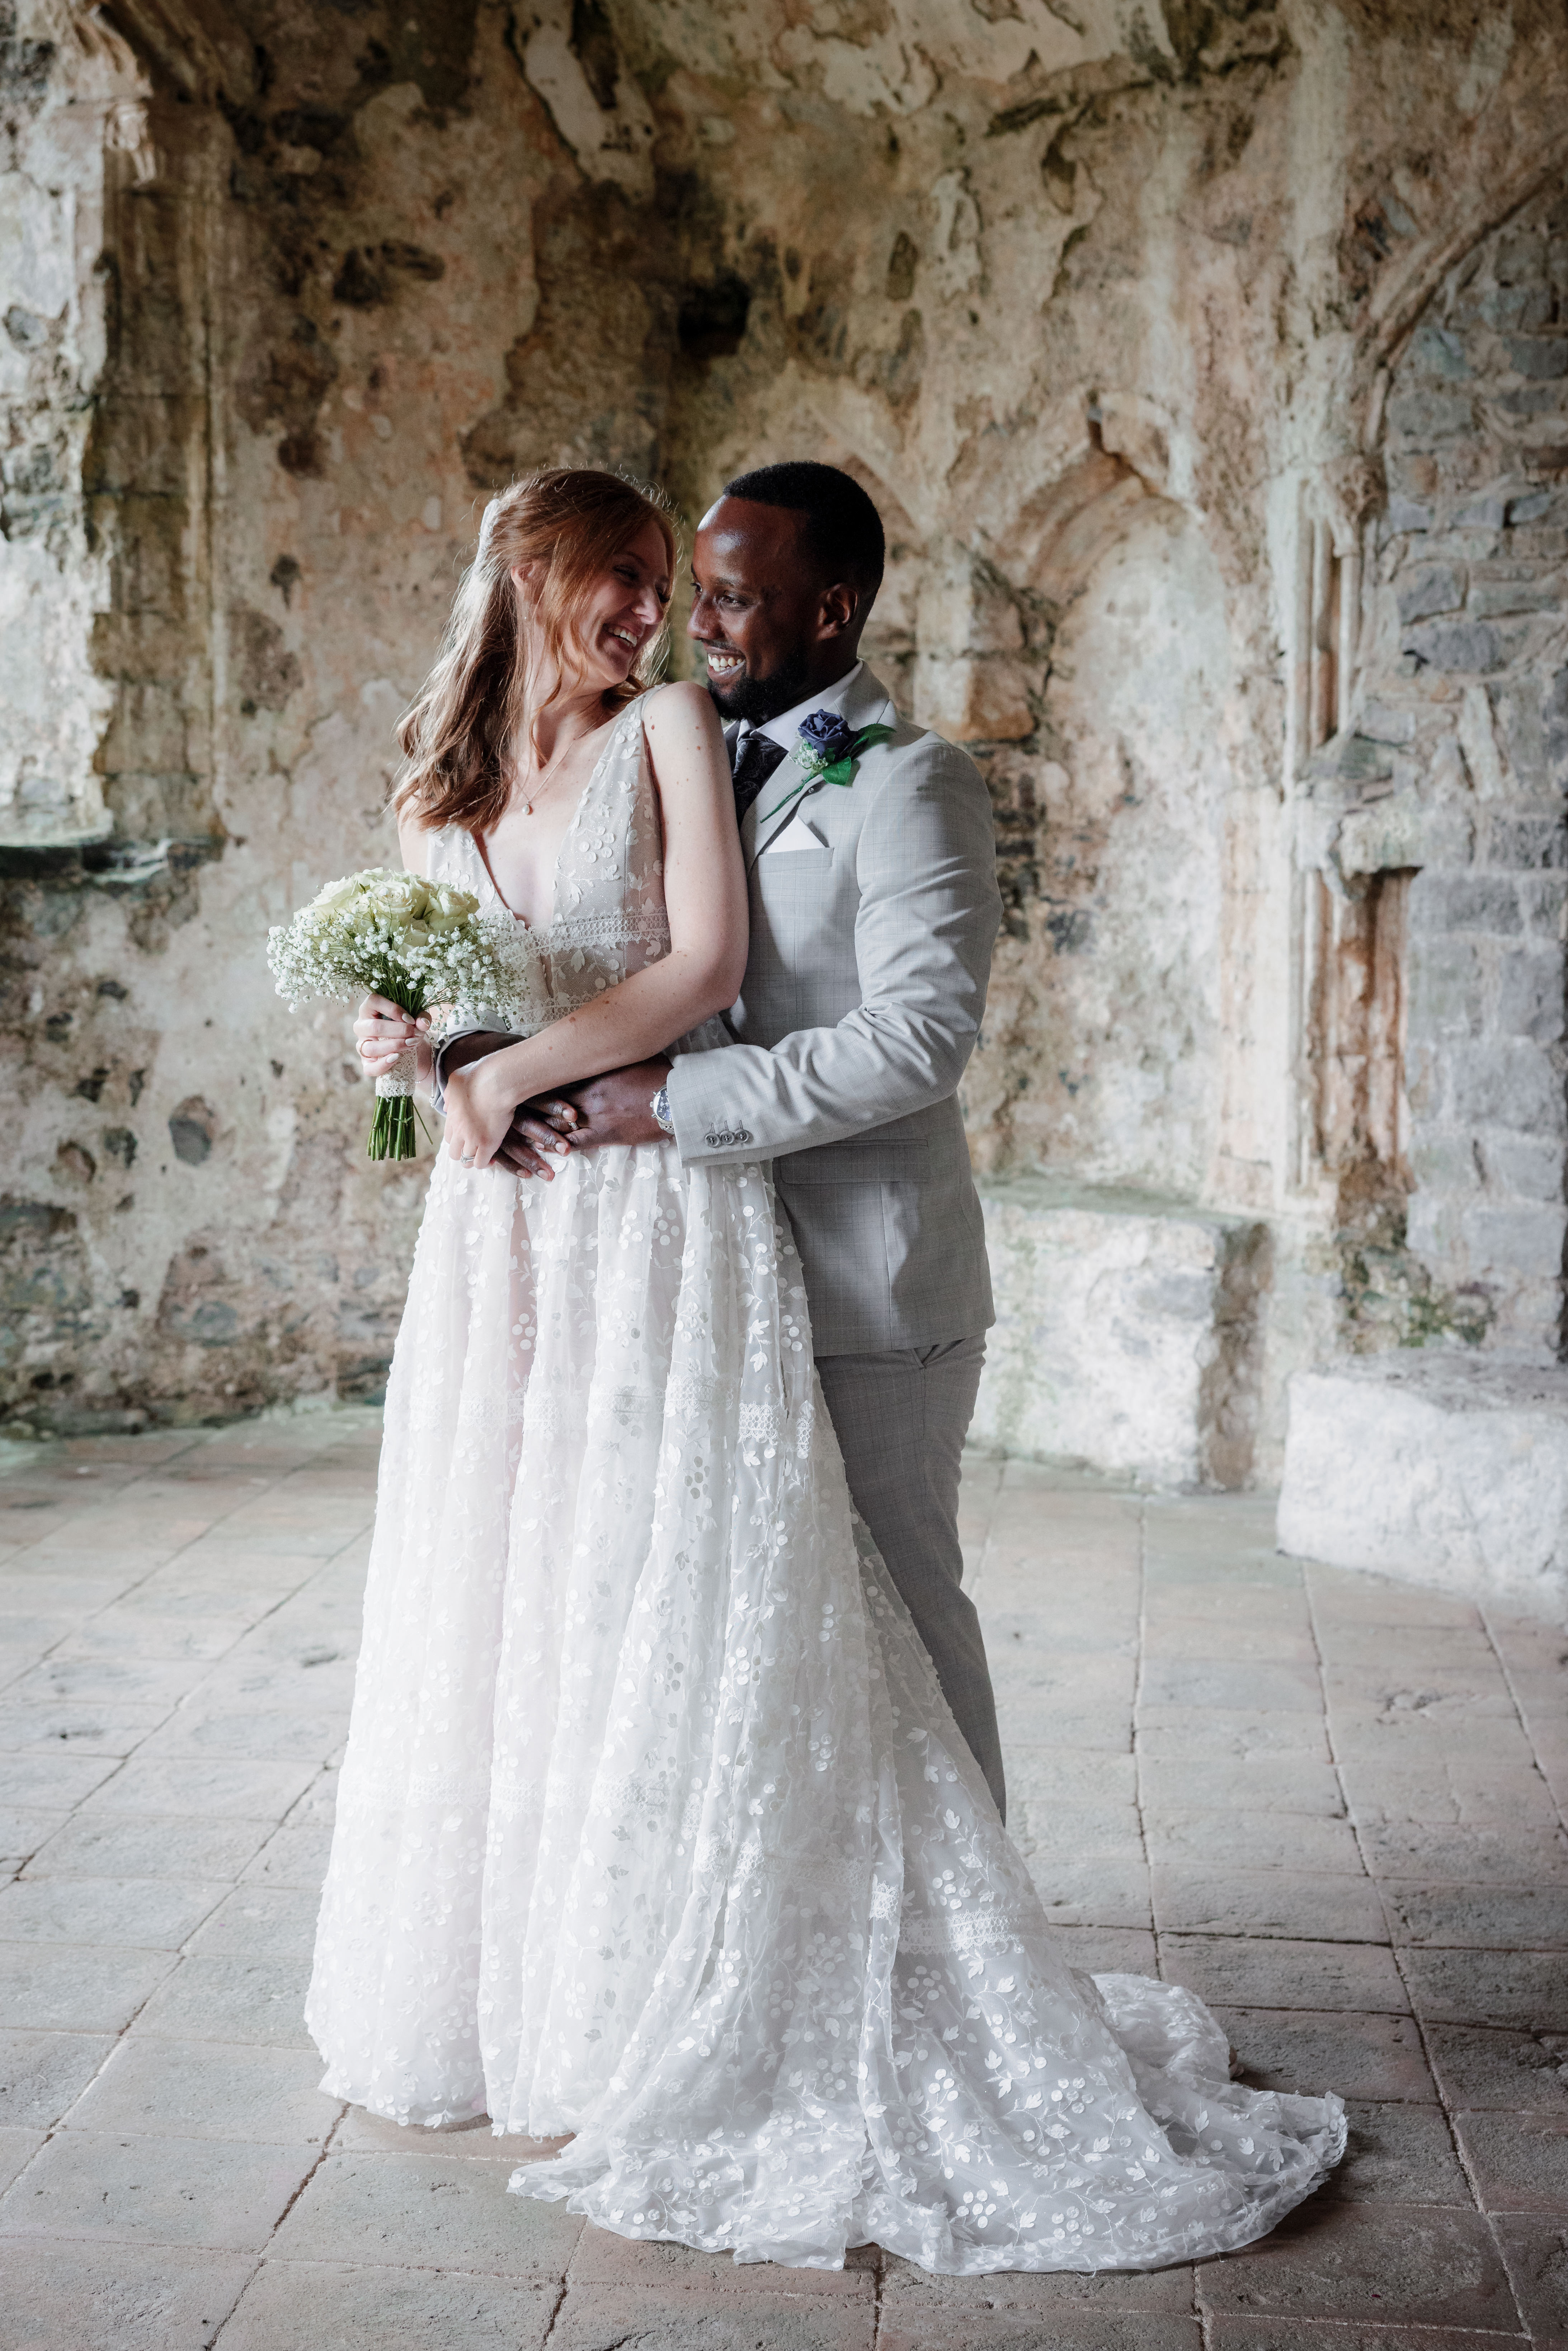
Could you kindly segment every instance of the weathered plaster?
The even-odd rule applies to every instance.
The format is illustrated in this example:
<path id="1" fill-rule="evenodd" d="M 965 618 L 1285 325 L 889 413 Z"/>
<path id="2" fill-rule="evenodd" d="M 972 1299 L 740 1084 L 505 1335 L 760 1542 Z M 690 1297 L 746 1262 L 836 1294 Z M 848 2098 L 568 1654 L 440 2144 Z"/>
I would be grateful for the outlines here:
<path id="1" fill-rule="evenodd" d="M 1040 0 L 424 0 L 347 13 L 320 0 L 120 0 L 94 15 L 32 0 L 5 36 L 0 218 L 26 229 L 5 241 L 0 593 L 10 675 L 0 750 L 8 860 L 5 1055 L 17 1115 L 0 1217 L 12 1334 L 1 1373 L 14 1420 L 203 1415 L 375 1386 L 391 1343 L 423 1178 L 360 1159 L 365 1106 L 337 1011 L 288 1017 L 265 987 L 263 931 L 326 875 L 393 853 L 381 813 L 397 713 L 420 682 L 487 489 L 541 460 L 620 464 L 665 481 L 692 517 L 727 473 L 769 454 L 823 454 L 858 472 L 888 517 L 893 559 L 869 647 L 908 706 L 970 744 L 992 779 L 1009 925 L 967 1103 L 983 1167 L 1125 1186 L 1267 1225 L 1247 1444 L 1212 1475 L 1267 1475 L 1278 1458 L 1286 1374 L 1322 1352 L 1420 1341 L 1553 1353 L 1561 1335 L 1562 1071 L 1550 1023 L 1562 1000 L 1554 691 L 1563 607 L 1553 375 L 1482 374 L 1469 445 L 1479 451 L 1504 395 L 1539 394 L 1537 423 L 1506 459 L 1542 514 L 1440 526 L 1466 545 L 1414 552 L 1407 402 L 1478 252 L 1495 256 L 1521 204 L 1554 218 L 1567 150 L 1560 11 L 1311 0 L 1156 6 Z M 1445 657 L 1409 680 L 1400 632 L 1451 628 L 1448 610 L 1397 616 L 1403 590 L 1437 597 L 1448 569 L 1509 655 L 1506 674 Z M 1411 710 L 1384 802 L 1341 772 L 1370 710 Z M 1464 1070 L 1507 1064 L 1538 1103 L 1456 1108 Z M 1333 676 L 1312 582 L 1331 562 L 1354 627 Z M 1521 914 L 1481 935 L 1464 910 L 1486 876 Z M 1550 261 L 1545 314 L 1519 330 L 1552 346 L 1565 295 Z M 1480 611 L 1524 566 L 1531 609 Z M 1459 965 L 1483 958 L 1479 1016 Z"/>

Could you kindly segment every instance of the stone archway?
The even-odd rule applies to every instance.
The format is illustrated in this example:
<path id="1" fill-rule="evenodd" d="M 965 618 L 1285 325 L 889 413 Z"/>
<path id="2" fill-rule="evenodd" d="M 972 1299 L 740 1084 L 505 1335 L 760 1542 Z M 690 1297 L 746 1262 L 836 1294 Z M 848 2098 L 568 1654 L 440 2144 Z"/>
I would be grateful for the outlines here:
<path id="1" fill-rule="evenodd" d="M 1021 642 L 1006 650 L 994 622 L 943 665 L 955 712 L 999 712 L 1022 707 L 1010 741 L 977 742 L 996 800 L 1009 925 L 996 957 L 984 1039 L 964 1090 L 973 1147 L 982 1171 L 1000 1313 L 976 1426 L 983 1442 L 1121 1466 L 1166 1483 L 1240 1485 L 1250 1477 L 1260 1414 L 1260 1336 L 1270 1259 L 1266 1228 L 1211 1201 L 1226 1098 L 1226 968 L 1246 921 L 1230 903 L 1241 866 L 1231 850 L 1233 782 L 1223 746 L 1233 658 L 1226 583 L 1200 518 L 1171 489 L 1173 430 L 1147 402 L 1105 400 L 1009 515 L 977 498 L 977 620 L 998 580 L 1008 585 Z"/>
<path id="2" fill-rule="evenodd" d="M 1194 1203 L 1207 1195 L 1218 1144 L 1222 944 L 1230 935 L 1223 904 L 1231 867 L 1224 841 L 1230 785 L 1221 720 L 1233 684 L 1226 584 L 1199 517 L 1171 489 L 1181 463 L 1173 424 L 1146 401 L 1103 396 L 1075 419 L 1053 418 L 1040 433 L 1042 470 L 1023 497 L 975 484 L 977 590 L 1006 584 L 1017 641 L 1006 648 L 975 593 L 968 646 L 956 655 L 922 643 L 921 671 L 947 687 L 930 716 L 977 742 L 996 798 L 1008 926 L 996 964 L 986 1038 L 966 1094 L 977 1163 L 990 1171 L 1027 1169 L 1080 1183 L 1129 1186 Z"/>

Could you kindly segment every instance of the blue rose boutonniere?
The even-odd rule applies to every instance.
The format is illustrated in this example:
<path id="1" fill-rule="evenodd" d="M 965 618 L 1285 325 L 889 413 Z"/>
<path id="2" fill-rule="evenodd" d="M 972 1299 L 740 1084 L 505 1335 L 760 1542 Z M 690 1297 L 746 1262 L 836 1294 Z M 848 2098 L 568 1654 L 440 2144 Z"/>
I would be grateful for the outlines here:
<path id="1" fill-rule="evenodd" d="M 761 820 L 768 822 L 808 789 L 824 782 L 846 788 L 852 783 L 856 764 L 865 750 L 891 737 L 894 728 L 884 725 L 873 725 L 856 731 L 837 713 L 821 709 L 810 715 L 800 726 L 798 739 L 789 756 L 801 773 L 800 782 Z"/>

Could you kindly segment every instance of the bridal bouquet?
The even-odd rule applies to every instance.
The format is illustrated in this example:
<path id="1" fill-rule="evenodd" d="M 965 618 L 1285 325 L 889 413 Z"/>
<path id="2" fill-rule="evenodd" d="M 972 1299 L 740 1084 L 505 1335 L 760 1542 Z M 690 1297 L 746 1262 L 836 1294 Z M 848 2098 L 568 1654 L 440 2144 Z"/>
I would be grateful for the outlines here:
<path id="1" fill-rule="evenodd" d="M 279 994 L 294 1008 L 314 998 L 353 1002 L 369 992 L 382 995 L 415 1017 L 434 1005 L 472 1007 L 497 1000 L 504 985 L 493 945 L 477 919 L 478 900 L 466 893 L 401 872 L 372 869 L 329 883 L 287 924 L 269 930 L 267 956 Z M 371 1159 L 408 1159 L 415 1156 L 414 1053 L 411 1049 L 376 1084 L 376 1102 L 367 1149 Z"/>

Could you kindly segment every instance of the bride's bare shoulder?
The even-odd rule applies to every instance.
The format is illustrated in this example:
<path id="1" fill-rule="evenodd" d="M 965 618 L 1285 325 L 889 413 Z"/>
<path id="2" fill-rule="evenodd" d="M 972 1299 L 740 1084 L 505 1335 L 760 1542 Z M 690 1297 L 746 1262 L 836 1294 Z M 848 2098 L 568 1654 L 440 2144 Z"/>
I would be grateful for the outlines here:
<path id="1" fill-rule="evenodd" d="M 434 832 L 414 811 L 404 809 L 398 820 L 398 835 L 404 870 L 423 879 L 428 879 L 430 852 Z"/>
<path id="2" fill-rule="evenodd" d="M 643 700 L 643 725 L 651 736 L 660 725 L 669 726 L 674 722 L 685 728 L 716 716 L 710 696 L 703 686 L 693 680 L 672 681 L 653 689 Z"/>
<path id="3" fill-rule="evenodd" d="M 703 686 L 690 681 L 676 681 L 656 687 L 643 702 L 643 726 L 653 779 L 662 795 L 695 787 L 706 793 L 717 789 L 714 778 L 722 778 L 727 787 L 728 768 L 720 725 L 712 700 Z"/>

